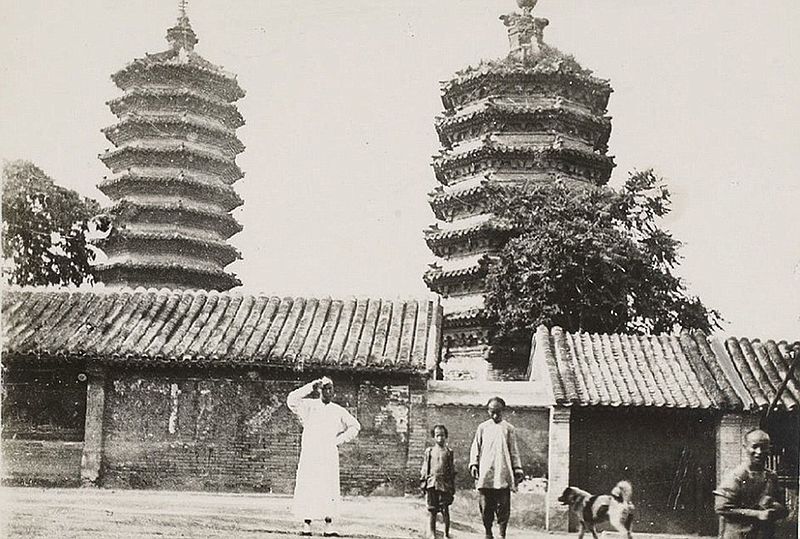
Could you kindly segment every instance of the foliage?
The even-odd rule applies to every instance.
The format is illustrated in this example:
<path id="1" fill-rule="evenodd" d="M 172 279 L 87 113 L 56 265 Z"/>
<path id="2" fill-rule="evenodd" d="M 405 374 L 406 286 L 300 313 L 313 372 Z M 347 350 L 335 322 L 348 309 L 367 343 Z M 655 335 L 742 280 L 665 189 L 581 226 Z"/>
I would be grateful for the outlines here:
<path id="1" fill-rule="evenodd" d="M 4 276 L 8 284 L 31 285 L 79 285 L 93 280 L 91 262 L 94 258 L 94 253 L 88 245 L 87 235 L 92 217 L 99 213 L 100 207 L 96 201 L 81 197 L 75 192 L 58 185 L 33 163 L 25 161 L 13 161 L 4 164 L 2 172 L 2 250 L 5 263 Z"/>
<path id="2" fill-rule="evenodd" d="M 666 332 L 681 328 L 694 328 L 708 331 L 718 327 L 722 319 L 718 312 L 707 308 L 700 299 L 688 293 L 684 282 L 673 273 L 679 263 L 678 250 L 681 244 L 657 224 L 670 210 L 670 193 L 651 169 L 630 174 L 623 188 L 618 191 L 605 187 L 569 186 L 561 182 L 539 184 L 534 187 L 491 187 L 492 211 L 501 219 L 511 224 L 515 232 L 497 257 L 490 260 L 487 270 L 487 312 L 497 319 L 501 336 L 529 333 L 541 324 L 562 326 L 567 331 L 612 332 Z"/>

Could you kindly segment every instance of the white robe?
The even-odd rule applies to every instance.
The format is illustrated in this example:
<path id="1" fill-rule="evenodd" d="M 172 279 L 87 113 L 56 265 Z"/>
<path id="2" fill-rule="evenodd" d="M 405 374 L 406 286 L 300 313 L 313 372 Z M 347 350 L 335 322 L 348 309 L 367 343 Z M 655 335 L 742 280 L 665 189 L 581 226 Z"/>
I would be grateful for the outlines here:
<path id="1" fill-rule="evenodd" d="M 346 409 L 333 402 L 325 404 L 319 399 L 304 398 L 314 391 L 314 381 L 289 393 L 286 404 L 299 418 L 303 426 L 300 457 L 297 470 L 293 508 L 294 516 L 303 519 L 318 519 L 337 516 L 340 497 L 339 468 L 339 457 L 338 446 L 356 437 L 360 429 L 360 424 Z"/>

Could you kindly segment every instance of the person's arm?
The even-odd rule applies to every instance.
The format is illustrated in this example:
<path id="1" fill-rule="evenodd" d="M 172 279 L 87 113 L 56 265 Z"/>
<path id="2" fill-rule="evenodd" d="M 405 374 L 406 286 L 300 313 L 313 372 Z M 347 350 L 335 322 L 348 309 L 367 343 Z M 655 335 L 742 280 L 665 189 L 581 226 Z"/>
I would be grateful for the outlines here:
<path id="1" fill-rule="evenodd" d="M 423 459 L 420 471 L 420 480 L 425 481 L 428 476 L 430 456 L 430 447 L 425 447 L 423 454 Z"/>
<path id="2" fill-rule="evenodd" d="M 768 473 L 767 478 L 767 483 L 764 496 L 769 503 L 766 506 L 762 507 L 770 512 L 770 520 L 772 521 L 782 519 L 788 516 L 788 511 L 783 503 L 783 501 L 780 490 L 778 487 L 777 476 L 773 473 Z"/>
<path id="3" fill-rule="evenodd" d="M 513 472 L 517 482 L 521 482 L 524 477 L 524 471 L 522 467 L 522 463 L 520 453 L 518 447 L 518 442 L 517 435 L 513 426 L 510 426 L 508 433 L 508 442 Z"/>
<path id="4" fill-rule="evenodd" d="M 337 446 L 348 442 L 356 438 L 360 431 L 361 427 L 360 422 L 345 409 L 342 408 L 341 420 L 343 429 L 336 437 L 336 444 Z"/>
<path id="5" fill-rule="evenodd" d="M 479 463 L 482 447 L 482 429 L 480 425 L 476 431 L 470 450 L 469 469 L 473 478 L 477 480 L 479 476 Z"/>
<path id="6" fill-rule="evenodd" d="M 769 513 L 767 510 L 746 508 L 741 506 L 740 496 L 742 485 L 741 479 L 735 471 L 726 476 L 714 492 L 715 498 L 715 512 L 722 517 L 739 522 L 745 522 L 766 521 L 769 517 Z"/>
<path id="7" fill-rule="evenodd" d="M 452 488 L 451 492 L 454 493 L 455 491 L 455 477 L 454 454 L 452 450 L 448 452 L 447 463 L 448 461 L 448 467 L 447 471 L 448 475 L 448 483 Z"/>
<path id="8" fill-rule="evenodd" d="M 286 403 L 290 410 L 302 419 L 305 417 L 307 410 L 304 400 L 307 396 L 313 393 L 317 386 L 320 380 L 314 380 L 290 392 L 287 396 Z"/>

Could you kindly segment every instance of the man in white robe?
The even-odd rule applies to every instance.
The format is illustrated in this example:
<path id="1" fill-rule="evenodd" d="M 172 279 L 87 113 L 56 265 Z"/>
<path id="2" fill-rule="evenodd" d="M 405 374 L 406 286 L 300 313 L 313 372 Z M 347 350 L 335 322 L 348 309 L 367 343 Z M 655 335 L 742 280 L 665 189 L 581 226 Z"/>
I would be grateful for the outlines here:
<path id="1" fill-rule="evenodd" d="M 311 536 L 311 520 L 324 518 L 325 526 L 324 536 L 329 537 L 339 536 L 330 527 L 333 517 L 337 516 L 340 497 L 339 460 L 338 446 L 355 438 L 360 430 L 360 423 L 345 408 L 331 401 L 334 394 L 333 381 L 326 377 L 308 383 L 287 395 L 287 405 L 299 418 L 303 426 L 300 457 L 297 470 L 293 509 L 294 515 L 305 522 L 301 535 Z M 320 394 L 318 398 L 308 398 L 316 391 Z"/>

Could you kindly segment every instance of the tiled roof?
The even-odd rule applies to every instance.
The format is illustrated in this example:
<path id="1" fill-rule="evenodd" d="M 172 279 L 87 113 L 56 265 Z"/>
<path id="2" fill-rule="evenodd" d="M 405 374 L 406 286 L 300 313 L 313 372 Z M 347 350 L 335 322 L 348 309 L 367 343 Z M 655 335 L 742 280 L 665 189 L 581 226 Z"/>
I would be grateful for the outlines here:
<path id="1" fill-rule="evenodd" d="M 171 215 L 181 214 L 193 219 L 207 220 L 215 223 L 215 230 L 226 238 L 240 232 L 243 228 L 230 213 L 216 209 L 202 208 L 186 205 L 182 201 L 176 202 L 169 201 L 159 202 L 134 202 L 126 200 L 122 200 L 109 207 L 106 211 L 120 222 L 126 222 L 131 221 L 133 216 L 143 213 Z M 155 218 L 149 218 L 150 222 L 156 222 Z"/>
<path id="2" fill-rule="evenodd" d="M 742 402 L 723 373 L 705 335 L 701 332 L 654 336 L 607 334 L 569 333 L 558 327 L 550 329 L 540 325 L 534 337 L 533 363 L 535 372 L 549 376 L 556 402 L 562 405 L 603 406 L 639 406 L 714 409 L 742 409 Z"/>
<path id="3" fill-rule="evenodd" d="M 441 309 L 435 300 L 414 300 L 283 298 L 264 295 L 240 295 L 218 292 L 130 289 L 65 290 L 21 288 L 5 291 L 2 298 L 3 356 L 30 362 L 45 357 L 65 360 L 86 358 L 128 364 L 174 364 L 246 366 L 423 372 L 434 369 L 439 353 Z"/>
<path id="4" fill-rule="evenodd" d="M 580 108 L 561 105 L 552 105 L 548 106 L 511 103 L 496 101 L 487 101 L 484 106 L 467 112 L 440 116 L 436 118 L 436 128 L 440 131 L 447 128 L 468 122 L 474 119 L 484 117 L 491 119 L 508 115 L 528 115 L 534 117 L 557 115 L 572 116 L 591 124 L 604 128 L 610 126 L 610 121 L 608 117 L 592 114 Z M 550 99 L 555 102 L 555 97 Z"/>
<path id="5" fill-rule="evenodd" d="M 213 96 L 188 88 L 135 88 L 130 90 L 123 95 L 106 102 L 114 114 L 118 116 L 129 112 L 131 103 L 139 103 L 143 100 L 157 100 L 166 99 L 171 106 L 187 112 L 201 111 L 205 114 L 219 115 L 229 128 L 241 127 L 245 123 L 241 114 L 235 106 Z M 156 112 L 152 110 L 147 111 L 151 114 Z"/>
<path id="6" fill-rule="evenodd" d="M 112 199 L 121 198 L 125 193 L 144 191 L 150 193 L 158 193 L 165 190 L 170 190 L 174 191 L 183 188 L 195 194 L 210 194 L 211 198 L 224 209 L 228 211 L 242 205 L 243 201 L 231 186 L 222 182 L 214 183 L 198 179 L 195 174 L 178 169 L 172 174 L 165 174 L 160 171 L 147 171 L 138 174 L 133 166 L 131 169 L 112 176 L 102 181 L 98 186 L 101 191 Z"/>
<path id="7" fill-rule="evenodd" d="M 477 148 L 460 153 L 445 151 L 434 157 L 432 164 L 437 180 L 447 185 L 448 179 L 445 172 L 456 167 L 482 160 L 494 158 L 564 159 L 574 161 L 584 165 L 594 167 L 605 173 L 609 174 L 614 167 L 613 157 L 607 155 L 566 147 L 540 147 L 506 144 L 490 141 Z"/>
<path id="8" fill-rule="evenodd" d="M 449 240 L 478 235 L 483 232 L 488 231 L 491 233 L 500 232 L 510 232 L 512 227 L 499 219 L 494 218 L 483 221 L 476 224 L 459 228 L 440 229 L 438 223 L 428 227 L 424 232 L 426 242 L 430 245 Z"/>
<path id="9" fill-rule="evenodd" d="M 149 54 L 142 58 L 133 60 L 120 70 L 110 76 L 117 86 L 124 90 L 140 81 L 141 79 L 150 80 L 154 72 L 166 72 L 173 80 L 178 72 L 193 77 L 204 76 L 216 83 L 220 92 L 229 100 L 235 100 L 245 96 L 244 90 L 239 86 L 236 76 L 227 72 L 204 59 L 194 52 L 190 52 L 185 60 L 180 58 L 174 49 L 155 54 Z"/>
<path id="10" fill-rule="evenodd" d="M 455 77 L 451 80 L 440 83 L 443 93 L 448 93 L 472 81 L 489 76 L 560 76 L 582 82 L 588 86 L 597 88 L 597 91 L 611 93 L 609 81 L 592 76 L 592 71 L 584 68 L 570 55 L 563 53 L 557 49 L 542 43 L 542 52 L 523 61 L 510 57 L 503 58 L 499 60 L 483 60 L 476 66 L 471 66 L 456 73 Z"/>
<path id="11" fill-rule="evenodd" d="M 202 131 L 220 139 L 231 152 L 238 153 L 244 151 L 244 145 L 236 136 L 233 130 L 225 127 L 222 123 L 213 121 L 195 114 L 188 114 L 184 112 L 177 115 L 170 116 L 163 114 L 129 113 L 123 116 L 117 124 L 101 129 L 109 141 L 118 146 L 125 143 L 125 139 L 121 136 L 124 132 L 139 128 L 148 131 L 158 133 L 163 126 L 173 126 L 177 128 L 182 128 L 185 132 Z"/>
<path id="12" fill-rule="evenodd" d="M 119 227 L 115 227 L 107 237 L 96 240 L 94 244 L 103 249 L 115 244 L 128 245 L 130 241 L 139 241 L 145 243 L 153 243 L 157 242 L 177 245 L 185 249 L 195 249 L 216 259 L 225 266 L 235 260 L 241 259 L 241 255 L 237 248 L 224 241 L 208 238 L 198 237 L 178 230 L 154 231 L 144 231 Z"/>
<path id="13" fill-rule="evenodd" d="M 784 341 L 777 342 L 770 340 L 763 342 L 756 340 L 730 338 L 725 341 L 725 349 L 735 371 L 735 375 L 739 377 L 743 384 L 743 388 L 746 393 L 745 400 L 749 397 L 752 407 L 759 409 L 767 408 L 774 398 L 778 389 L 785 378 L 789 367 L 789 350 L 794 346 L 800 347 L 800 342 L 791 345 Z M 780 409 L 795 410 L 800 406 L 800 388 L 795 374 L 789 381 L 777 404 Z"/>

